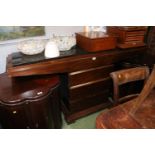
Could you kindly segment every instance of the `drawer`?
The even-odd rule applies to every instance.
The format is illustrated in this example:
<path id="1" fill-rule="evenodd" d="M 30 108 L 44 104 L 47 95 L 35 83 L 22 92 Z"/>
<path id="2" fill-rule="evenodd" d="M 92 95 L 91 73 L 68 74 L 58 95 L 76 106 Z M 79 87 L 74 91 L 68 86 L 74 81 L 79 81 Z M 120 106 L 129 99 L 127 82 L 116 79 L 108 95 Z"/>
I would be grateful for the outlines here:
<path id="1" fill-rule="evenodd" d="M 114 65 L 110 65 L 106 66 L 103 66 L 90 69 L 84 70 L 79 71 L 70 73 L 69 76 L 69 86 L 73 86 L 86 83 L 93 81 L 99 80 L 109 77 L 109 72 L 110 74 L 113 70 L 114 72 Z"/>
<path id="2" fill-rule="evenodd" d="M 31 120 L 30 122 L 30 116 L 29 118 L 27 104 L 24 103 L 20 105 L 10 106 L 6 106 L 0 105 L 0 121 L 3 127 L 4 128 L 8 128 L 6 129 L 10 128 L 12 129 L 16 128 L 15 129 L 29 128 L 33 127 L 30 124 Z"/>
<path id="3" fill-rule="evenodd" d="M 108 101 L 108 99 L 109 91 L 107 90 L 103 91 L 105 92 L 101 92 L 97 94 L 95 94 L 91 96 L 82 98 L 83 99 L 75 99 L 74 101 L 70 101 L 70 107 L 69 107 L 72 112 L 73 112 L 89 108 L 90 107 L 97 106 L 95 105 L 102 104 L 102 102 L 105 106 L 106 107 L 109 105 L 107 101 Z"/>
<path id="4" fill-rule="evenodd" d="M 98 94 L 105 91 L 105 90 L 109 90 L 111 87 L 112 83 L 111 78 L 106 78 L 101 80 L 95 81 L 88 83 L 83 84 L 70 87 L 69 92 L 70 92 L 69 95 L 70 95 L 69 97 L 70 101 L 73 100 L 82 99 L 86 97 L 92 96 L 93 95 Z"/>
<path id="5" fill-rule="evenodd" d="M 127 38 L 126 36 L 125 42 L 134 41 L 138 41 L 143 42 L 144 40 L 144 36 L 128 36 Z"/>
<path id="6" fill-rule="evenodd" d="M 135 36 L 140 36 L 138 35 L 142 36 L 146 34 L 144 33 L 147 31 L 130 31 L 126 32 L 126 37 Z"/>
<path id="7" fill-rule="evenodd" d="M 122 53 L 124 52 L 120 53 L 114 54 L 116 53 L 101 55 L 103 54 L 99 55 L 99 53 L 97 56 L 93 55 L 90 57 L 86 57 L 78 59 L 71 63 L 71 61 L 68 65 L 68 70 L 70 70 L 72 72 L 88 69 L 90 69 L 103 66 L 110 65 L 119 61 L 121 61 L 121 59 L 124 59 L 130 56 L 133 56 L 129 53 L 124 53 L 126 52 Z"/>

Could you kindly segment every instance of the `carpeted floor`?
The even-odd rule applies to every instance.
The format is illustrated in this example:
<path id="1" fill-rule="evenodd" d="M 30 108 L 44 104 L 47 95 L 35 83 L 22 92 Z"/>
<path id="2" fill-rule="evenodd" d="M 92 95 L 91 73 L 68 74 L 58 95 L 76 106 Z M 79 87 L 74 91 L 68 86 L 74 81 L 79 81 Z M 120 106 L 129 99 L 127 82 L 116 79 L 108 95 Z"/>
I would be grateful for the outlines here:
<path id="1" fill-rule="evenodd" d="M 83 117 L 75 121 L 74 123 L 69 124 L 68 125 L 64 119 L 64 116 L 62 116 L 63 120 L 63 124 L 62 129 L 95 129 L 95 122 L 96 118 L 99 114 L 100 113 L 103 111 L 103 110 L 89 115 L 85 117 Z"/>

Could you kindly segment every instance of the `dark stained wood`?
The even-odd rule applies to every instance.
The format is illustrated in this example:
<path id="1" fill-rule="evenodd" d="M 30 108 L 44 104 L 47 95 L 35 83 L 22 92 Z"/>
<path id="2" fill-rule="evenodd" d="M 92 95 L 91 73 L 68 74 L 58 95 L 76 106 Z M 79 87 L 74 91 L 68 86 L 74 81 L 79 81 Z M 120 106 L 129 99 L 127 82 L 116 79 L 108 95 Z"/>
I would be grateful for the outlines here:
<path id="1" fill-rule="evenodd" d="M 105 108 L 109 107 L 111 104 L 110 102 L 105 102 L 103 103 L 97 104 L 94 106 L 84 109 L 74 112 L 70 111 L 66 106 L 65 104 L 62 104 L 62 109 L 65 115 L 65 120 L 69 123 L 71 123 L 75 121 L 75 120 L 84 116 L 86 116 L 90 114 Z"/>
<path id="2" fill-rule="evenodd" d="M 155 65 L 154 68 L 142 91 L 138 97 L 123 104 L 109 110 L 99 115 L 96 120 L 96 127 L 99 128 L 155 128 L 155 89 L 153 89 L 155 85 Z"/>
<path id="3" fill-rule="evenodd" d="M 28 107 L 25 101 L 24 103 L 23 103 L 21 103 L 21 105 L 12 106 L 8 106 L 0 104 L 0 121 L 2 128 L 13 129 L 17 128 L 15 129 L 24 128 L 22 129 L 30 128 L 34 128 L 33 124 L 28 114 Z"/>
<path id="4" fill-rule="evenodd" d="M 6 73 L 4 73 L 0 75 L 0 124 L 1 122 L 3 128 L 41 128 L 39 129 L 46 128 L 61 128 L 61 120 L 60 103 L 59 90 L 58 92 L 60 82 L 59 77 L 54 75 L 39 76 L 19 77 L 13 78 L 9 78 Z"/>
<path id="5" fill-rule="evenodd" d="M 110 28 L 110 25 L 107 29 L 108 33 L 117 35 L 117 46 L 120 48 L 130 48 L 134 47 L 145 46 L 144 39 L 145 36 L 147 31 L 147 27 L 141 26 L 117 26 L 119 27 L 115 26 L 111 26 Z"/>
<path id="6" fill-rule="evenodd" d="M 73 121 L 81 117 L 111 105 L 108 101 L 109 96 L 112 91 L 112 82 L 110 78 L 109 73 L 118 69 L 116 63 L 120 62 L 127 59 L 131 58 L 134 56 L 140 56 L 144 54 L 147 48 L 148 47 L 137 47 L 139 48 L 127 49 L 123 50 L 119 49 L 110 50 L 98 52 L 86 52 L 78 48 L 74 49 L 76 51 L 75 54 L 68 57 L 58 58 L 48 60 L 44 60 L 41 62 L 37 62 L 32 64 L 28 64 L 17 66 L 12 66 L 11 59 L 9 63 L 9 56 L 8 59 L 7 70 L 9 75 L 14 77 L 23 76 L 37 75 L 44 74 L 59 74 L 61 78 L 61 90 L 62 106 L 62 110 L 65 115 L 65 117 L 68 122 Z"/>
<path id="7" fill-rule="evenodd" d="M 72 112 L 79 112 L 77 111 L 87 109 L 96 105 L 101 104 L 105 105 L 105 107 L 109 106 L 109 104 L 107 104 L 107 97 L 109 94 L 109 90 L 105 91 L 103 93 L 103 91 L 99 93 L 95 93 L 91 95 L 89 94 L 91 96 L 87 96 L 83 98 L 75 100 L 71 100 L 70 103 L 70 108 Z"/>
<path id="8" fill-rule="evenodd" d="M 147 47 L 145 46 L 146 47 L 131 48 L 133 49 L 118 50 L 120 49 L 105 51 L 101 52 L 89 53 L 83 52 L 83 54 L 78 54 L 76 55 L 76 54 L 69 57 L 60 58 L 48 60 L 48 59 L 44 61 L 36 63 L 18 66 L 14 67 L 15 66 L 12 66 L 11 54 L 8 58 L 7 65 L 7 73 L 11 76 L 13 77 L 22 76 L 36 75 L 60 73 L 67 73 L 81 70 L 88 69 L 95 67 L 98 67 L 104 65 L 111 65 L 112 63 L 116 63 L 122 61 L 126 59 L 132 58 L 134 56 L 143 54 L 146 51 Z M 77 48 L 77 54 L 78 52 L 78 50 L 81 50 Z"/>
<path id="9" fill-rule="evenodd" d="M 104 108 L 108 106 L 109 106 L 109 104 L 105 104 L 108 100 L 109 92 L 111 87 L 111 80 L 108 74 L 107 77 L 103 79 L 101 75 L 98 80 L 96 77 L 92 78 L 89 82 L 85 83 L 85 81 L 82 83 L 78 85 L 70 86 L 69 88 L 67 85 L 64 91 L 66 92 L 67 89 L 68 94 L 65 94 L 67 95 L 63 97 L 64 106 L 65 104 L 67 108 L 68 108 L 66 112 L 64 111 L 65 114 L 67 114 L 66 119 L 67 121 L 70 120 L 70 117 L 72 118 L 72 114 L 73 115 L 75 119 L 76 117 L 79 118 L 79 117 L 84 115 L 84 112 L 81 116 L 76 115 L 76 113 L 80 113 L 81 114 L 80 111 L 84 111 L 88 113 L 88 115 L 91 111 L 88 110 L 94 107 L 94 111 L 96 110 L 100 110 L 98 108 Z M 63 108 L 63 110 L 66 110 L 66 108 Z M 100 105 L 101 106 L 96 106 L 98 105 Z M 97 109 L 96 109 L 95 107 L 97 107 Z M 68 83 L 70 82 L 69 80 Z M 80 81 L 82 81 L 81 79 Z M 71 120 L 73 121 L 72 119 Z"/>
<path id="10" fill-rule="evenodd" d="M 43 97 L 44 95 L 48 94 L 51 89 L 59 84 L 59 77 L 57 76 L 45 75 L 47 76 L 33 76 L 25 77 L 9 78 L 6 73 L 4 73 L 0 75 L 0 100 L 5 103 L 10 105 L 15 103 L 16 105 L 19 101 L 20 102 L 30 99 L 34 99 L 39 97 Z M 40 94 L 36 94 L 41 91 L 42 93 Z"/>
<path id="11" fill-rule="evenodd" d="M 143 63 L 147 64 L 150 68 L 153 68 L 153 66 L 155 63 L 155 26 L 149 26 L 147 35 L 146 40 L 145 38 L 148 48 L 145 55 L 143 57 Z"/>
<path id="12" fill-rule="evenodd" d="M 109 65 L 107 66 L 102 66 L 98 67 L 85 70 L 77 71 L 78 72 L 73 72 L 69 74 L 70 87 L 72 86 L 79 85 L 83 83 L 89 83 L 90 81 L 97 80 L 102 80 L 104 78 L 109 77 L 109 73 L 111 73 L 114 69 L 115 68 L 114 65 Z"/>
<path id="13" fill-rule="evenodd" d="M 126 44 L 118 44 L 118 47 L 123 49 L 126 48 L 131 48 L 136 47 L 145 46 L 146 44 L 142 42 L 143 43 L 139 42 L 134 42 L 132 43 L 128 42 L 124 43 Z"/>
<path id="14" fill-rule="evenodd" d="M 120 97 L 120 85 L 124 85 L 123 84 L 135 81 L 139 81 L 144 80 L 145 82 L 148 78 L 149 74 L 149 68 L 145 66 L 143 67 L 138 67 L 127 69 L 117 71 L 110 73 L 111 78 L 113 79 L 113 83 L 114 97 L 113 96 L 114 101 L 114 105 L 116 105 L 120 103 L 128 100 L 133 98 L 134 97 L 135 97 L 139 94 L 133 94 L 133 93 L 127 96 Z"/>
<path id="15" fill-rule="evenodd" d="M 109 91 L 109 88 L 111 84 L 111 80 L 109 77 L 105 79 L 101 79 L 100 81 L 93 81 L 90 83 L 85 83 L 82 85 L 73 86 L 69 89 L 70 93 L 70 97 L 69 95 L 70 100 L 80 99 L 88 96 L 93 96 L 93 94 L 101 93 L 102 92 L 106 90 L 107 91 Z"/>

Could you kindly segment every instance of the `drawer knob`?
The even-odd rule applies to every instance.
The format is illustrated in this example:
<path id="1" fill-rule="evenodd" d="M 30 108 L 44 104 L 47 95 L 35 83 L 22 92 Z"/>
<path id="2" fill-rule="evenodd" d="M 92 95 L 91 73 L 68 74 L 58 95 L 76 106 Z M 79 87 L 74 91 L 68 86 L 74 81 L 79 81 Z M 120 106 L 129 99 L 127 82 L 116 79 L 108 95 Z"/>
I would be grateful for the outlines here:
<path id="1" fill-rule="evenodd" d="M 13 111 L 13 114 L 16 114 L 17 112 L 18 111 Z"/>
<path id="2" fill-rule="evenodd" d="M 92 60 L 95 61 L 96 59 L 96 57 L 92 57 Z"/>
<path id="3" fill-rule="evenodd" d="M 122 77 L 120 73 L 118 76 L 119 79 Z"/>

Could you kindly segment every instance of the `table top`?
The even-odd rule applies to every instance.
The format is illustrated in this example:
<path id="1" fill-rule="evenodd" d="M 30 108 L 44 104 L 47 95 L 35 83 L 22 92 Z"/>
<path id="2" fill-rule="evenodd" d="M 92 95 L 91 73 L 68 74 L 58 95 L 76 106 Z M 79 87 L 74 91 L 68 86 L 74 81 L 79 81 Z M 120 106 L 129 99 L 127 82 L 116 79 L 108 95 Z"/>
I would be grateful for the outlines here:
<path id="1" fill-rule="evenodd" d="M 146 46 L 142 46 L 144 47 L 140 47 L 125 49 L 119 49 L 117 48 L 112 50 L 108 50 L 97 52 L 89 52 L 85 51 L 78 47 L 75 47 L 68 51 L 66 51 L 60 52 L 60 56 L 53 58 L 45 58 L 44 53 L 44 52 L 40 54 L 30 56 L 22 54 L 19 52 L 10 54 L 7 59 L 7 64 L 6 69 L 8 74 L 13 77 L 20 76 L 26 76 L 31 75 L 61 73 L 67 72 L 71 72 L 77 68 L 77 65 L 81 65 L 80 61 L 81 62 L 86 66 L 89 59 L 89 63 L 93 63 L 90 60 L 93 58 L 91 57 L 95 57 L 99 58 L 95 61 L 102 64 L 102 61 L 114 61 L 111 59 L 117 59 L 117 60 L 121 59 L 128 58 L 128 56 L 133 56 L 137 54 L 145 52 L 147 48 Z M 86 65 L 84 62 L 86 62 L 87 61 Z"/>
<path id="2" fill-rule="evenodd" d="M 58 59 L 71 56 L 77 54 L 75 55 L 80 54 L 84 54 L 85 52 L 79 49 L 78 51 L 76 47 L 73 47 L 73 48 L 67 51 L 60 51 L 60 56 L 52 58 L 46 58 L 44 54 L 44 50 L 42 53 L 34 55 L 27 55 L 23 54 L 20 52 L 16 52 L 11 54 L 12 60 L 12 66 L 18 66 L 22 65 L 35 63 L 40 62 L 46 61 L 47 60 L 51 60 Z"/>
<path id="3" fill-rule="evenodd" d="M 60 84 L 60 81 L 59 76 L 52 75 L 36 76 L 31 76 L 15 78 L 10 78 L 6 73 L 2 73 L 0 77 L 0 104 L 7 105 L 14 105 L 21 104 L 27 100 L 37 99 L 41 97 L 43 97 L 49 93 L 49 92 Z"/>

